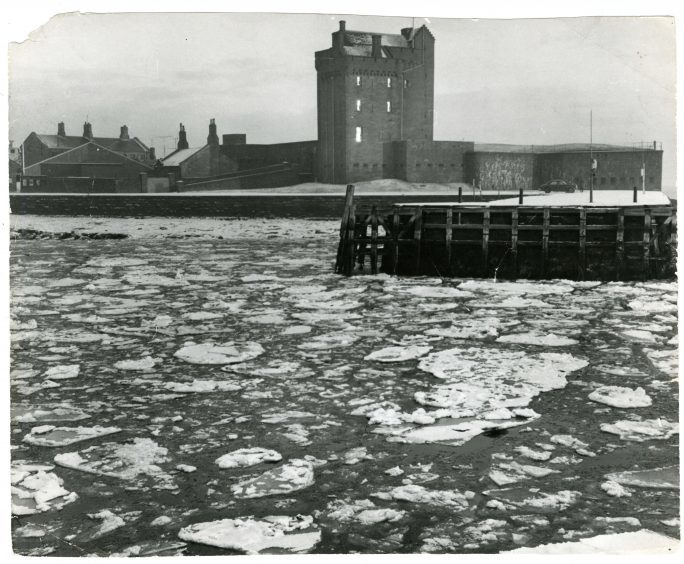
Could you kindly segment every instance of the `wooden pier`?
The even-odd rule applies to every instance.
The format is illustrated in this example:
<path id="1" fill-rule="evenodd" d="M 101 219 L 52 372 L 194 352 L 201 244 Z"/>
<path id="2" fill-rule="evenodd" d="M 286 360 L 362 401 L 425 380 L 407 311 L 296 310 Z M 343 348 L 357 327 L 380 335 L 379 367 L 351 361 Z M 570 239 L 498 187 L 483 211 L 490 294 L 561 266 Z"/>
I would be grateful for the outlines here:
<path id="1" fill-rule="evenodd" d="M 397 204 L 390 209 L 379 209 L 374 204 L 368 209 L 357 209 L 354 203 L 354 187 L 350 185 L 347 190 L 335 271 L 348 276 L 360 272 L 459 277 L 596 280 L 673 279 L 676 273 L 676 211 L 671 204 L 643 205 L 632 203 L 628 205 L 536 205 L 540 198 L 529 198 L 530 203 L 514 204 L 509 201 L 474 203 Z"/>

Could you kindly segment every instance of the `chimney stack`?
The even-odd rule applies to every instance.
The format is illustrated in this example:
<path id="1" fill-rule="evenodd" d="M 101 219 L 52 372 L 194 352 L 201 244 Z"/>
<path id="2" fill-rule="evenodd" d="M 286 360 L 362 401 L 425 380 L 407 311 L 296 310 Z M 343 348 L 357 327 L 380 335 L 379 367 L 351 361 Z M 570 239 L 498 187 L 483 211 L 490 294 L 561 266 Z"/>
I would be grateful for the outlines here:
<path id="1" fill-rule="evenodd" d="M 376 34 L 372 35 L 372 47 L 371 56 L 375 58 L 381 58 L 382 54 L 381 45 L 381 36 Z"/>
<path id="2" fill-rule="evenodd" d="M 85 122 L 84 124 L 83 133 L 83 137 L 91 140 L 93 139 L 92 126 L 89 122 Z"/>
<path id="3" fill-rule="evenodd" d="M 149 160 L 154 161 L 156 161 L 156 155 L 155 148 L 153 147 L 149 147 L 149 152 L 148 154 Z"/>
<path id="4" fill-rule="evenodd" d="M 342 51 L 344 46 L 344 36 L 346 29 L 346 23 L 344 20 L 340 20 L 339 25 L 339 31 L 332 34 L 334 38 L 333 40 L 333 44 L 338 51 Z"/>
<path id="5" fill-rule="evenodd" d="M 177 149 L 180 150 L 184 149 L 188 149 L 189 147 L 187 140 L 185 128 L 183 124 L 181 122 L 179 130 L 179 135 Z"/>
<path id="6" fill-rule="evenodd" d="M 120 129 L 120 139 L 122 140 L 126 140 L 130 139 L 128 131 L 128 127 L 126 125 L 122 125 Z"/>
<path id="7" fill-rule="evenodd" d="M 211 117 L 209 127 L 209 134 L 207 138 L 207 144 L 212 145 L 219 145 L 219 138 L 218 138 L 216 126 L 214 118 Z"/>
<path id="8" fill-rule="evenodd" d="M 66 136 L 65 131 L 65 126 L 64 122 L 59 122 L 58 125 L 58 131 L 57 135 L 60 136 Z"/>

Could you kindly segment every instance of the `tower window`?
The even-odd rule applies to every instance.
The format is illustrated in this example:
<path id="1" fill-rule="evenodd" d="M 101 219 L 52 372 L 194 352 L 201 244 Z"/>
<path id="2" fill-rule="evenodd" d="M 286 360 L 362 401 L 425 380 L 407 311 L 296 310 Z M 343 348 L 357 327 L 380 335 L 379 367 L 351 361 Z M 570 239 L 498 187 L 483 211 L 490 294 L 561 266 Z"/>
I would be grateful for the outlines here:
<path id="1" fill-rule="evenodd" d="M 387 111 L 388 113 L 391 112 L 391 101 L 388 100 L 386 104 Z"/>
<path id="2" fill-rule="evenodd" d="M 358 126 L 355 129 L 355 141 L 358 143 L 362 142 L 362 127 Z"/>
<path id="3" fill-rule="evenodd" d="M 392 84 L 392 80 L 391 77 L 388 77 L 387 80 L 387 87 L 390 88 L 391 88 Z"/>
<path id="4" fill-rule="evenodd" d="M 356 101 L 356 111 L 360 112 L 361 110 L 361 101 L 362 100 L 358 99 Z"/>
<path id="5" fill-rule="evenodd" d="M 356 75 L 356 86 L 361 86 L 361 77 L 360 75 Z"/>
<path id="6" fill-rule="evenodd" d="M 408 88 L 409 87 L 409 83 L 408 79 L 404 79 L 404 88 Z"/>

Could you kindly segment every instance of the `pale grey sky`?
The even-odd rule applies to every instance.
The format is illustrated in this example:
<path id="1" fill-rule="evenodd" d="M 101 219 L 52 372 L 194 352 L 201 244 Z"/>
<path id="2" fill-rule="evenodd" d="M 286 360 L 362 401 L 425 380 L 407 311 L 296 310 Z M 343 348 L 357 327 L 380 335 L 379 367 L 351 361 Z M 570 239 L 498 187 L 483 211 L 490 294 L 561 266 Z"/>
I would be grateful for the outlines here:
<path id="1" fill-rule="evenodd" d="M 261 143 L 316 139 L 316 79 L 313 52 L 327 48 L 340 19 L 347 20 L 347 28 L 392 33 L 411 25 L 411 18 L 320 15 L 263 14 L 75 14 L 55 17 L 22 44 L 10 46 L 9 137 L 19 144 L 30 132 L 55 133 L 58 121 L 65 121 L 68 134 L 79 135 L 87 116 L 96 136 L 117 136 L 121 124 L 127 124 L 131 134 L 161 150 L 176 136 L 179 122 L 185 123 L 191 146 L 205 143 L 209 118 L 216 117 L 219 133 L 245 132 L 249 142 Z M 594 142 L 623 144 L 656 140 L 664 143 L 664 186 L 675 185 L 675 26 L 672 18 L 591 17 L 517 20 L 416 19 L 416 25 L 427 24 L 436 38 L 435 138 L 495 143 L 540 144 L 582 142 L 589 140 L 589 110 L 594 110 Z"/>

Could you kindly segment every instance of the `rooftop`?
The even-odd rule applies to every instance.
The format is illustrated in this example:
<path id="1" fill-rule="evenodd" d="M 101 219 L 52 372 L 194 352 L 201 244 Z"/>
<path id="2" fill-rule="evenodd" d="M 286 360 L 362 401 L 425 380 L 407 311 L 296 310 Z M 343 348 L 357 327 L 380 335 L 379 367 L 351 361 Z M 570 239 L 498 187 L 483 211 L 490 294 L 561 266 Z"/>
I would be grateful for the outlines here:
<path id="1" fill-rule="evenodd" d="M 183 162 L 192 156 L 203 148 L 204 146 L 190 148 L 178 150 L 164 158 L 162 161 L 165 166 L 179 166 Z"/>

